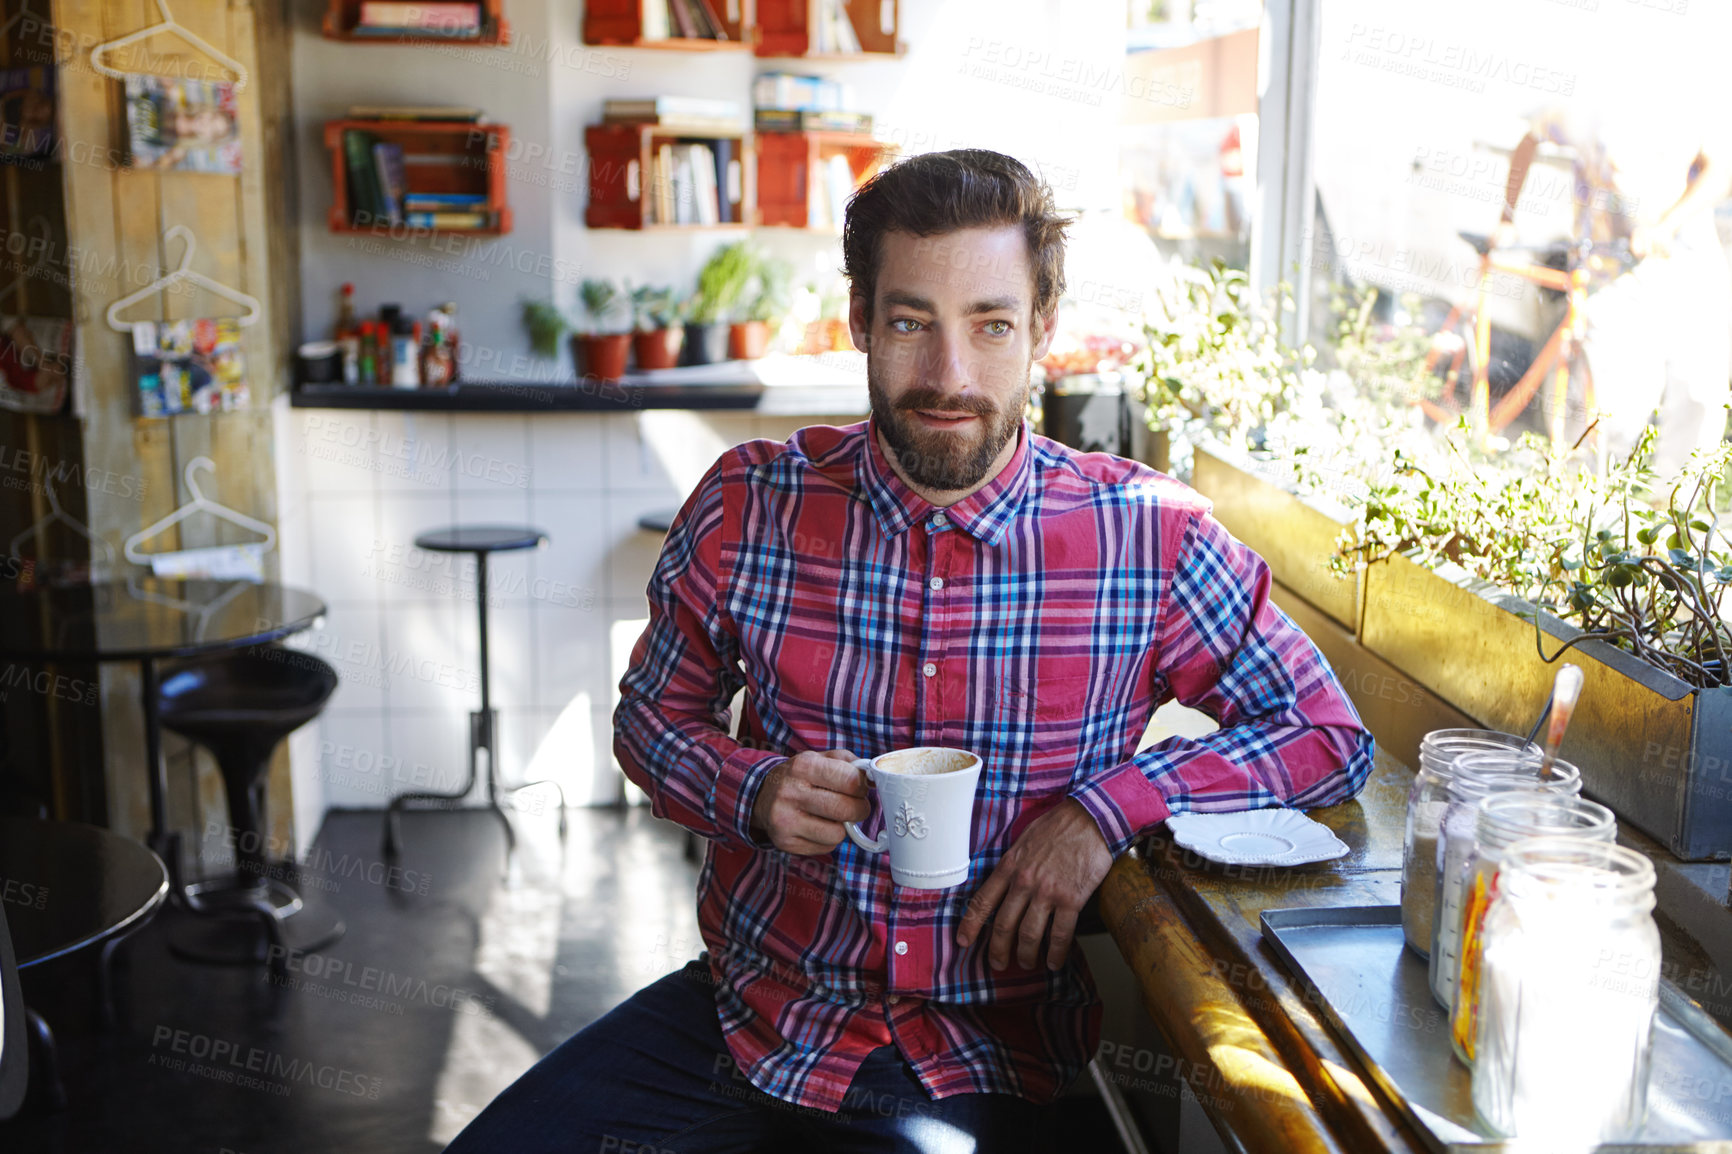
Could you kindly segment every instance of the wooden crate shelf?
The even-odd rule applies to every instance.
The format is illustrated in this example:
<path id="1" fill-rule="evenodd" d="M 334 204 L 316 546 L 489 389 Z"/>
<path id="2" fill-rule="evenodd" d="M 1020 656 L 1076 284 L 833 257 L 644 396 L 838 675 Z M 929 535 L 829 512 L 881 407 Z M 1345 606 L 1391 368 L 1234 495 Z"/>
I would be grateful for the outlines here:
<path id="1" fill-rule="evenodd" d="M 845 10 L 861 47 L 860 53 L 810 52 L 812 32 L 815 25 L 814 0 L 756 0 L 756 24 L 752 28 L 754 53 L 761 57 L 794 57 L 827 61 L 892 58 L 901 54 L 903 47 L 899 40 L 900 0 L 846 0 Z M 889 17 L 887 31 L 884 18 Z"/>
<path id="2" fill-rule="evenodd" d="M 744 51 L 750 48 L 750 25 L 744 21 L 744 0 L 738 0 L 730 12 L 728 0 L 710 0 L 728 37 L 727 41 L 676 36 L 663 39 L 648 39 L 643 36 L 641 0 L 586 0 L 581 34 L 585 43 L 591 45 L 623 46 L 682 51 Z"/>
<path id="3" fill-rule="evenodd" d="M 823 131 L 801 132 L 760 132 L 755 137 L 756 177 L 756 220 L 761 225 L 840 231 L 840 220 L 822 224 L 813 224 L 810 200 L 812 184 L 833 155 L 846 158 L 856 188 L 886 163 L 895 153 L 895 148 L 867 134 Z"/>
<path id="4" fill-rule="evenodd" d="M 584 133 L 589 157 L 589 194 L 585 212 L 586 227 L 660 231 L 745 228 L 753 223 L 750 207 L 753 200 L 748 186 L 752 170 L 750 139 L 742 132 L 696 132 L 640 123 L 612 123 L 589 126 Z M 710 223 L 679 223 L 650 221 L 652 156 L 663 143 L 713 143 L 722 139 L 734 143 L 733 163 L 739 163 L 740 200 L 728 199 L 728 206 L 736 219 Z M 717 173 L 718 191 L 726 198 L 731 183 L 725 170 Z"/>
<path id="5" fill-rule="evenodd" d="M 482 0 L 481 36 L 473 38 L 410 36 L 379 36 L 354 34 L 359 22 L 361 0 L 329 0 L 322 22 L 322 32 L 325 38 L 355 43 L 388 44 L 491 46 L 503 46 L 511 43 L 510 27 L 502 12 L 503 0 Z"/>
<path id="6" fill-rule="evenodd" d="M 363 131 L 382 141 L 398 145 L 405 153 L 405 181 L 410 193 L 484 193 L 488 199 L 482 210 L 494 215 L 495 225 L 484 229 L 431 230 L 459 234 L 501 236 L 511 232 L 512 218 L 506 195 L 506 152 L 510 142 L 510 129 L 505 125 L 464 121 L 422 121 L 375 119 L 341 119 L 326 121 L 324 138 L 333 168 L 333 198 L 327 219 L 331 232 L 379 234 L 387 229 L 381 224 L 356 224 L 350 203 L 344 133 L 352 130 Z"/>

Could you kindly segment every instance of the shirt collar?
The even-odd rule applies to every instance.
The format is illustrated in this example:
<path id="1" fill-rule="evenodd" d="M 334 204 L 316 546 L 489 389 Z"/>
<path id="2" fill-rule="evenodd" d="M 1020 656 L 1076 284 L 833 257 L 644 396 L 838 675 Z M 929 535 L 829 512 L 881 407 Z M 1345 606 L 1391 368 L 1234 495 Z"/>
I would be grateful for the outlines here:
<path id="1" fill-rule="evenodd" d="M 1017 448 L 1004 469 L 985 486 L 960 501 L 942 509 L 949 523 L 988 545 L 996 545 L 1019 508 L 1029 487 L 1032 469 L 1029 428 L 1026 419 L 1019 426 Z M 892 469 L 878 442 L 875 419 L 870 420 L 863 427 L 864 446 L 857 459 L 856 480 L 886 535 L 893 536 L 941 511 L 907 485 Z"/>

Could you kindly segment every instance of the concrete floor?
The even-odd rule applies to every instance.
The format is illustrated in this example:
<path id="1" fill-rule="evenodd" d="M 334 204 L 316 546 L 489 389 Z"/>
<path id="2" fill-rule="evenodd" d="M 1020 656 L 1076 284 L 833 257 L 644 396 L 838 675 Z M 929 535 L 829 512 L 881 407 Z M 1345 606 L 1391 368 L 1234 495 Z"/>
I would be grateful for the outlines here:
<path id="1" fill-rule="evenodd" d="M 168 910 L 127 945 L 117 978 L 122 1026 L 105 1033 L 94 1020 L 94 972 L 88 962 L 27 974 L 26 997 L 59 1031 L 69 1109 L 0 1123 L 0 1151 L 63 1154 L 305 1154 L 309 1151 L 433 1154 L 536 1059 L 630 994 L 698 955 L 694 866 L 682 858 L 683 832 L 642 810 L 572 809 L 569 842 L 561 849 L 551 813 L 516 815 L 519 851 L 509 880 L 498 819 L 482 813 L 420 813 L 404 817 L 405 851 L 394 874 L 381 857 L 378 813 L 332 813 L 308 857 L 311 882 L 346 918 L 349 930 L 339 942 L 297 961 L 284 987 L 269 982 L 264 970 L 183 963 L 168 952 L 167 937 L 178 919 Z M 1097 1097 L 1067 1100 L 1075 1150 L 1117 1148 Z"/>

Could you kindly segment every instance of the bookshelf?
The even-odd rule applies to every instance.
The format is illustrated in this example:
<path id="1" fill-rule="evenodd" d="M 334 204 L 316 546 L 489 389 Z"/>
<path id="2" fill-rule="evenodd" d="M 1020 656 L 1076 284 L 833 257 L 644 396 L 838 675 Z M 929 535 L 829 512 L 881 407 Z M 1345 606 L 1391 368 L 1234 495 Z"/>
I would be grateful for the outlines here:
<path id="1" fill-rule="evenodd" d="M 585 213 L 586 227 L 644 230 L 744 229 L 751 223 L 746 182 L 752 167 L 750 139 L 742 132 L 694 132 L 648 123 L 610 123 L 587 127 L 584 138 L 589 155 L 589 195 Z M 721 220 L 680 222 L 660 221 L 652 201 L 655 196 L 655 177 L 665 144 L 671 150 L 691 143 L 710 147 L 718 170 L 711 176 L 719 198 L 726 199 L 726 211 L 717 213 Z"/>
<path id="2" fill-rule="evenodd" d="M 755 138 L 756 176 L 756 214 L 758 224 L 840 232 L 841 205 L 833 205 L 827 220 L 820 204 L 813 204 L 814 196 L 832 200 L 825 188 L 813 188 L 816 183 L 828 180 L 827 174 L 838 158 L 848 166 L 850 193 L 893 157 L 895 149 L 867 134 L 817 131 L 796 132 L 759 132 Z"/>
<path id="3" fill-rule="evenodd" d="M 381 44 L 409 44 L 428 46 L 448 44 L 502 46 L 510 43 L 510 27 L 502 12 L 503 0 L 481 0 L 481 35 L 473 38 L 445 38 L 421 36 L 391 36 L 357 35 L 355 30 L 360 21 L 361 0 L 329 0 L 322 22 L 322 32 L 325 38 L 357 43 Z"/>
<path id="4" fill-rule="evenodd" d="M 904 48 L 898 39 L 900 0 L 844 0 L 842 7 L 861 50 L 857 52 L 814 50 L 813 40 L 819 26 L 818 6 L 827 0 L 756 0 L 756 25 L 752 29 L 755 55 L 762 57 L 796 57 L 815 60 L 838 61 L 899 56 Z"/>
<path id="5" fill-rule="evenodd" d="M 643 18 L 644 5 L 656 0 L 588 0 L 585 6 L 582 33 L 584 43 L 594 45 L 628 46 L 681 51 L 744 51 L 750 47 L 747 38 L 751 29 L 744 19 L 743 0 L 666 0 L 670 3 L 705 4 L 727 36 L 726 40 L 678 35 L 681 27 L 670 12 L 669 27 L 676 34 L 668 37 L 646 36 Z"/>
<path id="6" fill-rule="evenodd" d="M 479 210 L 493 214 L 494 224 L 487 228 L 431 229 L 476 235 L 500 236 L 511 232 L 512 216 L 507 202 L 505 158 L 511 132 L 505 125 L 464 121 L 430 121 L 371 119 L 341 119 L 326 121 L 324 139 L 333 168 L 333 198 L 328 217 L 331 232 L 390 235 L 397 227 L 355 223 L 349 188 L 349 167 L 345 151 L 345 132 L 364 131 L 384 143 L 395 144 L 403 150 L 405 183 L 408 193 L 481 195 L 486 198 Z"/>

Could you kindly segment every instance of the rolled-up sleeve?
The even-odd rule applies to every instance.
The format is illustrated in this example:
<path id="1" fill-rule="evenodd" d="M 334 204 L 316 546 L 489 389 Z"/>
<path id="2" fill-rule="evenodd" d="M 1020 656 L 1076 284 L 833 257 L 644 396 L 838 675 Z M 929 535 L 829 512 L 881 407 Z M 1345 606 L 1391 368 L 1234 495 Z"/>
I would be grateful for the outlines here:
<path id="1" fill-rule="evenodd" d="M 1115 856 L 1138 835 L 1175 812 L 1244 810 L 1279 806 L 1310 808 L 1346 801 L 1361 790 L 1373 765 L 1373 740 L 1314 643 L 1268 598 L 1273 583 L 1267 565 L 1206 512 L 1198 509 L 1184 528 L 1157 630 L 1157 700 L 1175 699 L 1214 718 L 1222 728 L 1201 738 L 1172 737 L 1151 746 L 1128 761 L 1087 778 L 1071 792 L 1095 820 Z"/>
<path id="2" fill-rule="evenodd" d="M 725 539 L 733 516 L 727 502 L 729 455 L 710 469 L 674 520 L 648 587 L 649 621 L 631 656 L 630 667 L 620 682 L 621 700 L 613 715 L 614 751 L 627 777 L 645 791 L 657 816 L 672 820 L 712 840 L 744 846 L 764 846 L 751 832 L 751 814 L 762 780 L 783 755 L 745 747 L 728 736 L 730 700 L 743 684 L 737 638 L 723 611 Z"/>

